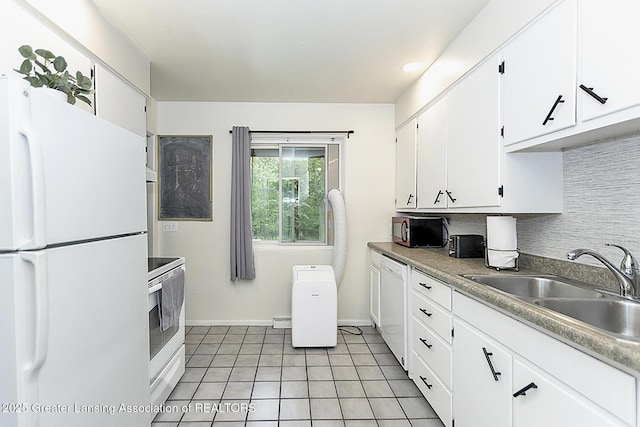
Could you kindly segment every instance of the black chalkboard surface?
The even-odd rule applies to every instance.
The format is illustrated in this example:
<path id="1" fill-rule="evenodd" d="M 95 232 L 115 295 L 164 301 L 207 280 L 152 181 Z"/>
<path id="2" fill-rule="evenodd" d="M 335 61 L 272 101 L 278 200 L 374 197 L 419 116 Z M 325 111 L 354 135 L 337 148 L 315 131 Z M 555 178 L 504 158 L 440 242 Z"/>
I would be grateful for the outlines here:
<path id="1" fill-rule="evenodd" d="M 159 220 L 195 220 L 212 221 L 211 159 L 212 145 L 212 135 L 208 136 L 158 136 L 158 143 L 159 215 Z"/>

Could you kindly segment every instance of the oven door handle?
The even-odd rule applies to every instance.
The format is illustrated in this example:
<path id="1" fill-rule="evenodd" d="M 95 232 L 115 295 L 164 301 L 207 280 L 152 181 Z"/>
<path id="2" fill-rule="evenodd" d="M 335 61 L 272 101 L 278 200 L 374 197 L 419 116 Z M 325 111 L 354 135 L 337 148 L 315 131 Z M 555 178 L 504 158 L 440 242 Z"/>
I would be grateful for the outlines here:
<path id="1" fill-rule="evenodd" d="M 148 288 L 148 294 L 150 295 L 155 292 L 160 291 L 158 290 L 162 289 L 162 283 L 159 283 L 153 286 Z"/>

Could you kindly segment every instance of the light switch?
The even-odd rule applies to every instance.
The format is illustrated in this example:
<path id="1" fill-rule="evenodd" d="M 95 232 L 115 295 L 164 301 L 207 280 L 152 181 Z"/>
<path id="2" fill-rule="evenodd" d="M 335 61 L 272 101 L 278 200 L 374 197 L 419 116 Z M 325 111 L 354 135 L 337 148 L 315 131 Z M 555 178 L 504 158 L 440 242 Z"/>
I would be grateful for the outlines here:
<path id="1" fill-rule="evenodd" d="M 162 231 L 165 232 L 177 232 L 178 230 L 178 225 L 177 221 L 163 221 L 162 226 Z"/>

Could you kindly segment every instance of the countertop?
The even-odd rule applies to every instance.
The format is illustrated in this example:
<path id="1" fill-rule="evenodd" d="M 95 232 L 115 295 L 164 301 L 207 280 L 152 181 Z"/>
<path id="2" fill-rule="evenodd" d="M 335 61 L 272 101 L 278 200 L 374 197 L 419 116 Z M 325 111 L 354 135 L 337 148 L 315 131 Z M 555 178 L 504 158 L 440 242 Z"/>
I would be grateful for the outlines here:
<path id="1" fill-rule="evenodd" d="M 449 257 L 447 248 L 409 248 L 390 242 L 369 242 L 368 246 L 378 252 L 414 267 L 446 283 L 456 290 L 507 315 L 531 326 L 565 343 L 636 377 L 640 378 L 640 342 L 636 342 L 618 339 L 586 324 L 556 313 L 462 277 L 461 274 L 514 274 L 513 271 L 498 271 L 485 267 L 483 259 L 460 259 Z M 521 268 L 519 274 L 541 272 Z"/>

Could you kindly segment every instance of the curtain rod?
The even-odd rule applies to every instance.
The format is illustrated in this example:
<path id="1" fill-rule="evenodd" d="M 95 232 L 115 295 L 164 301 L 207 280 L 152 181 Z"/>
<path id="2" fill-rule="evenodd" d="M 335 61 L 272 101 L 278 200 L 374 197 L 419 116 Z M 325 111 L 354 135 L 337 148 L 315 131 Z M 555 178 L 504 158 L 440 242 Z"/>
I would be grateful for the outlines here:
<path id="1" fill-rule="evenodd" d="M 271 130 L 267 131 L 262 131 L 250 130 L 249 133 L 262 133 L 285 134 L 336 134 L 343 133 L 347 135 L 347 138 L 349 138 L 351 134 L 355 134 L 354 130 L 338 131 L 275 131 Z M 230 135 L 232 132 L 232 130 L 229 130 Z"/>

